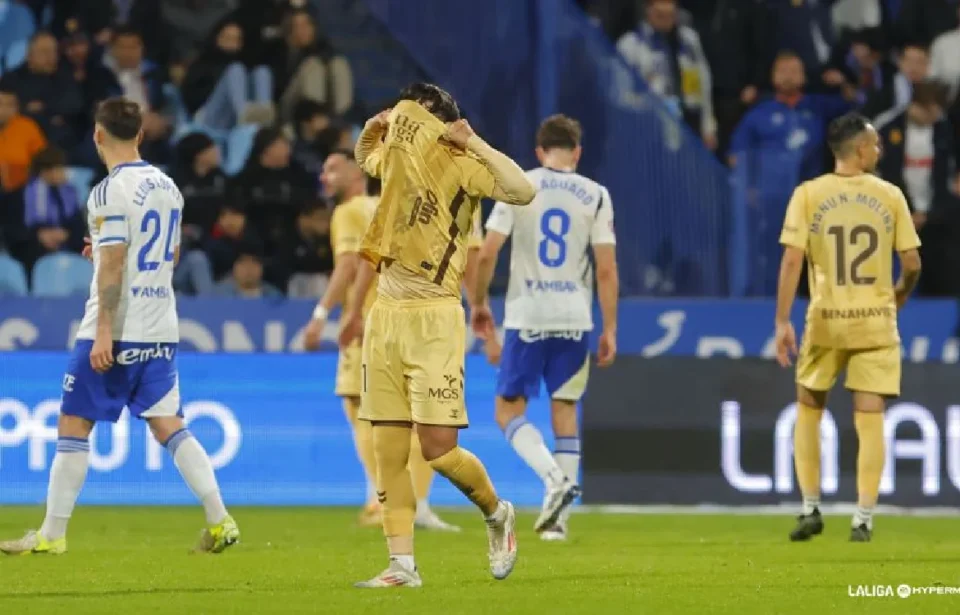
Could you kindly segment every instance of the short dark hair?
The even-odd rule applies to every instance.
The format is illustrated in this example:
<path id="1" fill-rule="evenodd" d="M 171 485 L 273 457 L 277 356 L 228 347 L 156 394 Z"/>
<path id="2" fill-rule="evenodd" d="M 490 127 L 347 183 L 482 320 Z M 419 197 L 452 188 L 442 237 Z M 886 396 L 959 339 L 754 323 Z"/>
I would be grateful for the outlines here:
<path id="1" fill-rule="evenodd" d="M 796 52 L 792 50 L 788 49 L 784 49 L 777 53 L 774 59 L 774 65 L 784 60 L 797 60 L 803 63 L 802 57 Z"/>
<path id="2" fill-rule="evenodd" d="M 136 103 L 121 97 L 113 97 L 100 102 L 95 113 L 95 123 L 99 125 L 113 137 L 121 141 L 131 141 L 136 139 L 142 127 L 142 116 L 140 106 Z"/>
<path id="3" fill-rule="evenodd" d="M 454 122 L 461 118 L 460 110 L 452 95 L 437 85 L 421 82 L 417 82 L 407 87 L 401 91 L 399 100 L 412 100 L 422 105 L 443 122 Z"/>
<path id="4" fill-rule="evenodd" d="M 13 79 L 5 78 L 0 80 L 0 95 L 5 95 L 18 97 L 17 91 L 14 86 Z"/>
<path id="5" fill-rule="evenodd" d="M 54 146 L 48 146 L 36 154 L 31 163 L 31 173 L 35 176 L 45 171 L 51 170 L 60 167 L 65 167 L 67 162 L 67 157 L 64 151 Z"/>
<path id="6" fill-rule="evenodd" d="M 243 202 L 234 199 L 234 200 L 225 201 L 220 207 L 218 216 L 228 212 L 246 216 L 246 207 Z"/>
<path id="7" fill-rule="evenodd" d="M 870 124 L 867 118 L 857 113 L 853 112 L 842 116 L 832 121 L 828 127 L 827 136 L 827 141 L 828 145 L 835 156 L 839 157 L 845 154 L 850 143 L 856 138 L 866 131 Z"/>
<path id="8" fill-rule="evenodd" d="M 113 32 L 111 42 L 116 42 L 118 39 L 128 37 L 136 37 L 142 44 L 143 40 L 142 32 L 130 26 L 118 26 Z"/>
<path id="9" fill-rule="evenodd" d="M 299 215 L 305 217 L 310 216 L 319 211 L 328 209 L 327 205 L 322 199 L 313 199 L 304 203 L 299 210 Z"/>
<path id="10" fill-rule="evenodd" d="M 305 99 L 295 104 L 293 117 L 295 126 L 299 127 L 300 124 L 307 122 L 319 115 L 333 116 L 330 106 L 310 99 Z"/>
<path id="11" fill-rule="evenodd" d="M 946 107 L 948 96 L 947 87 L 937 81 L 926 80 L 922 82 L 915 84 L 913 90 L 911 98 L 911 102 L 927 107 L 936 105 L 942 109 Z"/>
<path id="12" fill-rule="evenodd" d="M 264 247 L 258 239 L 250 238 L 246 238 L 239 243 L 236 253 L 238 259 L 245 256 L 253 257 L 254 258 L 262 263 L 264 256 Z"/>
<path id="13" fill-rule="evenodd" d="M 923 42 L 919 41 L 910 41 L 903 44 L 901 50 L 901 55 L 908 49 L 913 49 L 921 51 L 925 54 L 929 56 L 930 50 L 929 45 Z"/>
<path id="14" fill-rule="evenodd" d="M 545 119 L 541 124 L 537 132 L 536 139 L 537 146 L 545 150 L 556 149 L 574 149 L 580 145 L 582 134 L 582 128 L 578 121 L 566 115 L 556 114 Z"/>

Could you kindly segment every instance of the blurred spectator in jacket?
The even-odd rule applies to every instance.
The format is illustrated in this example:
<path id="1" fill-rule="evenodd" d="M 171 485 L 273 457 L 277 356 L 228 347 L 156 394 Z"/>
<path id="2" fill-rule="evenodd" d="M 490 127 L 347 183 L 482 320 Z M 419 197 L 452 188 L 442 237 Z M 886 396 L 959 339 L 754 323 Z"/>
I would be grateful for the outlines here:
<path id="1" fill-rule="evenodd" d="M 57 40 L 48 32 L 39 32 L 31 39 L 25 64 L 4 77 L 18 96 L 22 112 L 36 120 L 51 142 L 68 151 L 76 145 L 78 140 L 74 127 L 74 121 L 84 112 L 82 92 L 73 79 L 70 69 L 59 64 Z"/>
<path id="2" fill-rule="evenodd" d="M 197 49 L 201 47 L 208 35 L 233 8 L 235 0 L 160 0 L 160 9 L 165 26 L 164 30 L 169 39 L 171 62 L 184 63 L 191 59 Z"/>
<path id="3" fill-rule="evenodd" d="M 184 198 L 183 224 L 185 237 L 190 237 L 198 240 L 209 236 L 219 215 L 220 207 L 228 200 L 228 180 L 221 167 L 221 157 L 218 147 L 206 134 L 197 132 L 188 134 L 181 138 L 177 145 L 176 164 L 172 171 L 172 175 Z"/>
<path id="4" fill-rule="evenodd" d="M 0 192 L 12 192 L 20 189 L 27 183 L 32 158 L 47 146 L 47 142 L 40 128 L 34 120 L 19 113 L 18 97 L 7 80 L 2 80 L 0 84 Z M 8 217 L 0 215 L 0 220 Z"/>
<path id="5" fill-rule="evenodd" d="M 957 4 L 956 0 L 902 0 L 897 23 L 901 41 L 912 41 L 921 42 L 929 45 L 940 35 L 957 27 L 958 23 Z"/>
<path id="6" fill-rule="evenodd" d="M 210 237 L 205 242 L 205 250 L 211 263 L 214 278 L 219 280 L 230 271 L 243 246 L 255 244 L 262 245 L 259 236 L 249 223 L 244 206 L 235 201 L 228 201 L 223 204 L 220 210 L 217 222 Z"/>
<path id="7" fill-rule="evenodd" d="M 697 0 L 686 5 L 692 16 L 694 25 L 699 34 L 711 68 L 714 107 L 718 126 L 719 154 L 724 156 L 728 149 L 730 137 L 737 123 L 747 109 L 756 101 L 759 91 L 769 79 L 769 50 L 771 46 L 769 30 L 769 17 L 764 0 L 746 0 L 735 2 L 727 0 Z"/>
<path id="8" fill-rule="evenodd" d="M 286 289 L 289 296 L 296 297 L 321 297 L 333 268 L 333 255 L 330 242 L 330 228 L 331 212 L 323 201 L 315 200 L 308 203 L 300 210 L 292 236 L 280 246 L 275 260 L 273 264 L 271 277 L 280 288 Z"/>
<path id="9" fill-rule="evenodd" d="M 297 10 L 288 14 L 284 21 L 286 51 L 280 63 L 273 66 L 276 83 L 275 95 L 280 102 L 281 117 L 286 121 L 292 119 L 298 102 L 306 100 L 327 104 L 336 115 L 344 115 L 353 105 L 353 76 L 349 65 L 345 58 L 336 54 L 329 42 L 319 34 L 316 23 L 312 15 L 307 10 Z"/>
<path id="10" fill-rule="evenodd" d="M 943 32 L 935 39 L 931 48 L 931 78 L 946 84 L 949 89 L 948 95 L 950 101 L 956 100 L 960 91 L 960 27 L 954 27 L 948 31 Z M 953 19 L 952 23 L 956 26 L 957 22 L 957 15 L 960 10 L 960 3 L 953 2 Z"/>
<path id="11" fill-rule="evenodd" d="M 85 32 L 78 30 L 66 35 L 61 41 L 60 46 L 64 64 L 70 72 L 76 85 L 80 89 L 83 100 L 83 113 L 77 116 L 77 134 L 86 134 L 92 119 L 92 115 L 99 98 L 102 79 L 98 79 L 98 72 L 103 69 L 99 66 L 101 55 L 94 50 L 89 37 Z"/>
<path id="12" fill-rule="evenodd" d="M 926 295 L 956 295 L 957 252 L 960 248 L 955 235 L 958 213 L 957 197 L 951 191 L 956 166 L 953 131 L 944 114 L 945 94 L 943 86 L 933 82 L 919 83 L 914 89 L 912 100 L 906 109 L 892 111 L 877 119 L 877 126 L 882 142 L 884 155 L 877 169 L 883 178 L 898 186 L 904 193 L 910 206 L 914 222 L 923 242 L 924 277 L 919 290 Z"/>
<path id="13" fill-rule="evenodd" d="M 273 86 L 272 74 L 267 66 L 257 65 L 250 71 L 242 62 L 242 54 L 245 44 L 243 32 L 237 22 L 228 20 L 223 22 L 213 32 L 205 47 L 188 68 L 181 87 L 183 101 L 189 112 L 200 122 L 214 129 L 229 129 L 240 123 L 273 124 L 275 117 L 275 109 L 272 102 Z"/>
<path id="14" fill-rule="evenodd" d="M 294 123 L 296 135 L 293 146 L 293 159 L 309 173 L 319 176 L 325 159 L 334 149 L 344 146 L 345 134 L 350 135 L 344 129 L 340 121 L 333 117 L 328 107 L 310 100 L 305 100 L 298 104 L 294 114 Z"/>
<path id="15" fill-rule="evenodd" d="M 62 37 L 78 29 L 91 33 L 95 42 L 101 46 L 108 46 L 113 38 L 114 33 L 117 29 L 126 28 L 141 32 L 146 46 L 146 56 L 159 65 L 166 65 L 169 59 L 168 32 L 162 25 L 160 6 L 158 0 L 52 0 L 53 10 L 51 29 L 55 35 Z"/>
<path id="16" fill-rule="evenodd" d="M 918 43 L 907 43 L 900 51 L 898 57 L 899 70 L 890 81 L 889 85 L 874 93 L 868 97 L 862 111 L 864 115 L 870 118 L 875 118 L 892 109 L 905 109 L 912 99 L 914 87 L 929 78 L 929 55 L 927 47 Z"/>
<path id="17" fill-rule="evenodd" d="M 848 85 L 845 91 L 846 96 L 804 94 L 805 72 L 802 60 L 794 53 L 780 52 L 774 64 L 772 78 L 775 96 L 760 102 L 748 111 L 732 136 L 730 163 L 736 167 L 735 178 L 744 187 L 750 214 L 751 261 L 757 267 L 751 276 L 753 294 L 768 295 L 776 291 L 779 256 L 778 236 L 786 207 L 795 186 L 824 172 L 825 153 L 824 146 L 826 124 L 833 119 L 850 110 L 855 93 Z"/>
<path id="18" fill-rule="evenodd" d="M 804 64 L 808 83 L 812 89 L 820 89 L 821 77 L 830 60 L 834 41 L 830 3 L 826 0 L 766 0 L 771 14 L 771 30 L 774 42 L 772 53 L 788 51 L 798 56 Z"/>
<path id="19" fill-rule="evenodd" d="M 872 97 L 886 95 L 890 98 L 894 85 L 895 66 L 888 60 L 882 32 L 879 28 L 848 32 L 841 43 L 837 45 L 831 65 L 823 74 L 823 81 L 829 87 L 841 87 L 848 83 L 855 90 L 858 103 L 864 103 Z"/>
<path id="20" fill-rule="evenodd" d="M 263 234 L 268 249 L 272 251 L 285 241 L 293 226 L 297 213 L 303 204 L 314 199 L 317 194 L 317 177 L 308 173 L 292 160 L 290 143 L 279 129 L 260 129 L 256 136 L 250 157 L 241 173 L 237 176 L 234 189 L 240 198 L 244 199 L 248 206 L 248 213 L 253 224 Z"/>
<path id="21" fill-rule="evenodd" d="M 140 105 L 143 115 L 143 139 L 140 145 L 140 151 L 144 158 L 155 164 L 168 164 L 171 157 L 169 138 L 172 132 L 172 121 L 164 113 L 166 104 L 163 89 L 166 78 L 163 68 L 144 58 L 144 45 L 140 33 L 125 27 L 120 27 L 113 31 L 113 39 L 96 72 L 95 102 L 114 96 L 122 96 Z"/>
<path id="22" fill-rule="evenodd" d="M 258 299 L 263 298 L 279 298 L 284 295 L 275 287 L 263 281 L 264 263 L 264 257 L 262 248 L 259 244 L 247 243 L 240 246 L 237 257 L 232 267 L 230 275 L 219 284 L 216 289 L 218 294 L 226 297 Z"/>
<path id="23" fill-rule="evenodd" d="M 84 245 L 86 226 L 82 207 L 75 188 L 68 182 L 65 153 L 54 147 L 41 150 L 35 157 L 32 166 L 32 178 L 24 193 L 24 222 L 29 239 L 26 263 L 28 268 L 42 256 L 63 250 L 80 253 Z"/>
<path id="24" fill-rule="evenodd" d="M 661 96 L 674 111 L 680 117 L 696 132 L 700 134 L 708 148 L 717 149 L 717 124 L 713 109 L 711 71 L 697 32 L 692 28 L 677 23 L 677 0 L 647 0 L 645 17 L 636 30 L 623 35 L 617 42 L 617 48 L 623 58 L 639 72 L 653 92 Z"/>

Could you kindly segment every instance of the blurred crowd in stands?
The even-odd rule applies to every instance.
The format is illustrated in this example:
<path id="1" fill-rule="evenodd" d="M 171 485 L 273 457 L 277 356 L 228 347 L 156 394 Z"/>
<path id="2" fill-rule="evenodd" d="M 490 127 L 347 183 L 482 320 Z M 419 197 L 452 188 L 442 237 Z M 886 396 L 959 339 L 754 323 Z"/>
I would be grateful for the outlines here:
<path id="1" fill-rule="evenodd" d="M 646 82 L 722 161 L 732 166 L 734 179 L 745 184 L 752 225 L 750 234 L 763 248 L 758 259 L 776 259 L 777 239 L 788 200 L 795 185 L 831 169 L 832 163 L 824 145 L 827 122 L 855 108 L 872 119 L 881 135 L 885 154 L 878 172 L 905 192 L 923 241 L 924 275 L 920 290 L 925 295 L 960 295 L 960 200 L 960 176 L 956 163 L 960 155 L 960 2 L 956 0 L 578 0 L 582 7 L 612 40 L 623 59 L 641 74 Z M 770 295 L 775 288 L 777 267 L 771 262 L 755 278 L 754 294 Z"/>
<path id="2" fill-rule="evenodd" d="M 185 197 L 183 258 L 175 279 L 179 291 L 200 295 L 271 296 L 287 293 L 317 295 L 333 267 L 328 235 L 330 214 L 321 184 L 321 163 L 337 148 L 352 148 L 357 116 L 350 65 L 326 40 L 313 5 L 303 0 L 0 0 L 0 254 L 0 280 L 16 258 L 35 279 L 55 266 L 36 267 L 37 261 L 61 259 L 64 270 L 84 274 L 73 258 L 82 248 L 86 230 L 85 209 L 87 193 L 106 173 L 92 143 L 92 115 L 98 101 L 117 94 L 138 102 L 144 111 L 143 158 L 168 170 Z M 25 292 L 21 282 L 0 283 L 0 295 Z M 58 291 L 43 281 L 31 284 L 34 294 Z"/>

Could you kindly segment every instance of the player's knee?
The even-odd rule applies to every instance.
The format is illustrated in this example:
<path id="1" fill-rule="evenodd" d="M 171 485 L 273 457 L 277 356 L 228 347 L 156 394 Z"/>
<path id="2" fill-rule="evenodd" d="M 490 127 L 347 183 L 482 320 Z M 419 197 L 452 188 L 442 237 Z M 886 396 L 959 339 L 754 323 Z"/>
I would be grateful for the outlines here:
<path id="1" fill-rule="evenodd" d="M 58 421 L 58 435 L 61 437 L 88 438 L 94 426 L 93 422 L 87 419 L 81 417 L 61 414 Z"/>
<path id="2" fill-rule="evenodd" d="M 445 455 L 456 447 L 458 443 L 458 436 L 459 430 L 453 427 L 431 426 L 417 425 L 417 434 L 420 442 L 422 455 L 427 462 L 431 462 Z"/>
<path id="3" fill-rule="evenodd" d="M 526 399 L 521 396 L 510 396 L 508 397 L 498 397 L 495 404 L 495 420 L 503 431 L 506 427 L 511 421 L 525 413 Z"/>
<path id="4" fill-rule="evenodd" d="M 184 428 L 184 423 L 182 418 L 175 416 L 169 417 L 156 417 L 148 419 L 148 425 L 155 439 L 161 444 L 165 444 L 172 435 Z"/>
<path id="5" fill-rule="evenodd" d="M 554 399 L 551 404 L 552 422 L 555 435 L 560 436 L 576 436 L 578 431 L 576 402 Z"/>

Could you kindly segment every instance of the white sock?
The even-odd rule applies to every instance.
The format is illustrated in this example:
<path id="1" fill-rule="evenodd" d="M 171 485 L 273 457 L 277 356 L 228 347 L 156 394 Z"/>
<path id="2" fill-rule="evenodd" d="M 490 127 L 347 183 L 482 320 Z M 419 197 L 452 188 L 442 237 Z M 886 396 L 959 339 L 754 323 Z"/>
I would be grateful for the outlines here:
<path id="1" fill-rule="evenodd" d="M 554 458 L 566 477 L 575 484 L 580 485 L 579 481 L 581 454 L 581 445 L 579 437 L 573 436 L 569 437 L 565 436 L 559 436 L 555 438 L 555 445 Z M 573 506 L 568 506 L 561 514 L 559 521 L 560 525 L 565 527 L 573 510 Z"/>
<path id="2" fill-rule="evenodd" d="M 507 507 L 501 499 L 498 503 L 497 507 L 493 513 L 485 518 L 485 520 L 489 525 L 498 526 L 502 525 L 505 521 L 507 517 Z"/>
<path id="3" fill-rule="evenodd" d="M 228 514 L 223 502 L 210 460 L 203 448 L 187 429 L 183 428 L 172 435 L 164 445 L 172 455 L 176 466 L 187 484 L 195 495 L 202 503 L 208 525 L 215 525 L 221 523 Z"/>
<path id="4" fill-rule="evenodd" d="M 558 487 L 563 482 L 564 474 L 545 445 L 540 431 L 532 424 L 527 421 L 525 417 L 521 415 L 511 420 L 504 429 L 505 436 L 519 456 L 531 467 L 544 482 L 549 489 Z"/>
<path id="5" fill-rule="evenodd" d="M 57 442 L 57 451 L 52 464 L 48 487 L 46 514 L 39 533 L 48 540 L 55 540 L 64 536 L 77 499 L 84 484 L 89 464 L 89 442 L 86 438 L 60 437 Z"/>
<path id="6" fill-rule="evenodd" d="M 391 555 L 390 559 L 399 563 L 406 569 L 410 571 L 416 571 L 416 567 L 415 562 L 414 555 Z"/>
<path id="7" fill-rule="evenodd" d="M 813 513 L 815 509 L 818 509 L 820 505 L 820 496 L 812 497 L 807 497 L 803 497 L 802 512 L 803 515 L 809 515 Z"/>
<path id="8" fill-rule="evenodd" d="M 852 528 L 856 528 L 865 523 L 868 529 L 872 530 L 872 518 L 874 507 L 868 507 L 858 506 L 857 510 L 853 516 L 852 523 Z"/>

